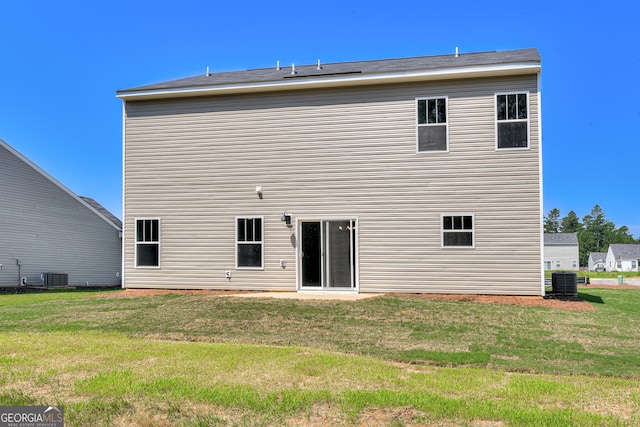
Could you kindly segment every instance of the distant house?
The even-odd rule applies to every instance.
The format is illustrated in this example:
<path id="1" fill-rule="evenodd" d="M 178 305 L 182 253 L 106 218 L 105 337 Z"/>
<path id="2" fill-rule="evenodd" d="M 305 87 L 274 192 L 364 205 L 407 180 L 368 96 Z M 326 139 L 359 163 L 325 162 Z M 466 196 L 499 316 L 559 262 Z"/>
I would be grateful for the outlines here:
<path id="1" fill-rule="evenodd" d="M 607 271 L 640 271 L 640 244 L 610 244 L 609 247 L 606 258 Z"/>
<path id="2" fill-rule="evenodd" d="M 577 233 L 544 233 L 544 266 L 545 270 L 579 270 L 579 246 Z"/>
<path id="3" fill-rule="evenodd" d="M 607 269 L 606 266 L 607 253 L 597 252 L 593 252 L 589 254 L 588 263 L 588 271 L 603 271 Z"/>
<path id="4" fill-rule="evenodd" d="M 0 287 L 14 287 L 25 283 L 33 285 L 57 285 L 98 286 L 119 285 L 121 281 L 121 222 L 92 199 L 79 197 L 6 143 L 0 139 Z"/>
<path id="5" fill-rule="evenodd" d="M 292 291 L 458 293 L 540 295 L 545 292 L 542 272 L 540 102 L 540 57 L 536 49 L 302 65 L 213 73 L 118 91 L 124 110 L 124 288 L 184 288 Z"/>

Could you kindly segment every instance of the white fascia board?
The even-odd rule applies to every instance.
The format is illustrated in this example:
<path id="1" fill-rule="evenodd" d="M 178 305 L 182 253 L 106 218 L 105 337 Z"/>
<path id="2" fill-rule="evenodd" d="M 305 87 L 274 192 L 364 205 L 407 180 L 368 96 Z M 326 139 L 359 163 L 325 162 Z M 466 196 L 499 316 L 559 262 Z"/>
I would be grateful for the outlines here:
<path id="1" fill-rule="evenodd" d="M 398 83 L 465 78 L 500 76 L 509 75 L 536 74 L 540 73 L 540 62 L 527 62 L 526 63 L 439 69 L 364 75 L 357 75 L 326 77 L 304 77 L 285 79 L 281 81 L 253 82 L 234 84 L 165 89 L 157 89 L 123 92 L 116 96 L 126 101 L 167 98 L 223 95 L 229 94 L 265 92 L 287 90 L 325 88 L 393 83 Z"/>

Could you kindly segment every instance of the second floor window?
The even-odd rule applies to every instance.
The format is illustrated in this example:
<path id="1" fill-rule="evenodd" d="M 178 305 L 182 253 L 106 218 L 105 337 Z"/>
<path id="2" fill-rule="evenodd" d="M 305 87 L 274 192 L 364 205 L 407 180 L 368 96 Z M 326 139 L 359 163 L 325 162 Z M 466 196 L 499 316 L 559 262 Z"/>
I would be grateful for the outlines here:
<path id="1" fill-rule="evenodd" d="M 447 106 L 447 98 L 427 98 L 427 99 L 417 99 L 417 152 L 436 151 L 448 151 Z"/>
<path id="2" fill-rule="evenodd" d="M 507 94 L 496 94 L 496 122 L 497 144 L 497 149 L 506 149 L 529 148 L 529 129 L 528 106 L 528 93 L 511 93 Z"/>

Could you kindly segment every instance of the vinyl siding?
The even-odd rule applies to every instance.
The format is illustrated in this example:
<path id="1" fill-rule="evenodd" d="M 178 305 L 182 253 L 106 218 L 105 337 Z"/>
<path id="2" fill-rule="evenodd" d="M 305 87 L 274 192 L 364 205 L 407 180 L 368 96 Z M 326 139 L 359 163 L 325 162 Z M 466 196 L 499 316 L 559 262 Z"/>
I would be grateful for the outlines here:
<path id="1" fill-rule="evenodd" d="M 574 245 L 544 245 L 544 258 L 545 262 L 551 262 L 551 270 L 579 270 L 579 255 L 578 244 Z M 558 261 L 560 265 L 558 268 Z"/>
<path id="2" fill-rule="evenodd" d="M 279 220 L 285 209 L 295 219 L 332 217 L 358 218 L 359 292 L 433 292 L 507 294 L 541 294 L 540 192 L 537 75 L 526 76 L 322 90 L 125 103 L 125 286 L 138 287 L 296 290 L 296 227 L 289 229 Z M 496 150 L 494 96 L 495 92 L 529 91 L 530 150 Z M 448 96 L 449 152 L 416 153 L 416 97 Z M 235 216 L 264 216 L 264 271 L 235 270 Z M 136 217 L 161 217 L 161 269 L 134 269 L 134 226 Z M 442 213 L 471 213 L 475 215 L 475 249 L 441 248 L 441 222 Z M 263 186 L 263 199 L 257 198 L 255 186 Z M 232 270 L 232 280 L 225 279 L 224 271 Z M 280 268 L 280 259 L 287 261 L 287 268 Z"/>
<path id="3" fill-rule="evenodd" d="M 610 249 L 607 254 L 605 267 L 607 271 L 618 271 L 622 272 L 627 271 L 640 271 L 640 258 L 632 257 L 615 257 Z M 618 268 L 618 261 L 622 262 L 620 268 Z M 636 267 L 632 268 L 633 261 L 635 261 Z"/>
<path id="4" fill-rule="evenodd" d="M 39 284 L 42 272 L 68 273 L 69 285 L 120 285 L 122 242 L 117 229 L 49 179 L 0 144 L 0 264 L 4 265 L 0 273 L 0 286 L 19 286 L 21 277 L 26 277 L 29 283 Z M 22 264 L 18 273 L 17 259 Z"/>

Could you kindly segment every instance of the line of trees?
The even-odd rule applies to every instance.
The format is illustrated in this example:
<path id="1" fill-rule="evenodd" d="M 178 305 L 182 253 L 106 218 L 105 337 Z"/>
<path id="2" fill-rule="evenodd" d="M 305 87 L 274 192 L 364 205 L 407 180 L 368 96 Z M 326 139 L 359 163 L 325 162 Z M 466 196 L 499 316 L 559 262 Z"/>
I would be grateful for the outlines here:
<path id="1" fill-rule="evenodd" d="M 640 238 L 636 240 L 630 232 L 627 226 L 622 226 L 617 229 L 615 224 L 607 219 L 601 207 L 597 203 L 592 209 L 590 214 L 583 217 L 581 223 L 575 211 L 571 211 L 564 217 L 560 218 L 560 211 L 556 208 L 552 209 L 544 218 L 544 233 L 570 233 L 577 232 L 579 244 L 579 258 L 580 266 L 587 266 L 590 252 L 607 252 L 610 244 L 617 243 L 640 243 Z"/>

